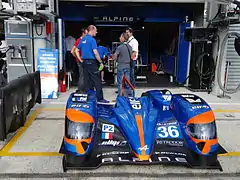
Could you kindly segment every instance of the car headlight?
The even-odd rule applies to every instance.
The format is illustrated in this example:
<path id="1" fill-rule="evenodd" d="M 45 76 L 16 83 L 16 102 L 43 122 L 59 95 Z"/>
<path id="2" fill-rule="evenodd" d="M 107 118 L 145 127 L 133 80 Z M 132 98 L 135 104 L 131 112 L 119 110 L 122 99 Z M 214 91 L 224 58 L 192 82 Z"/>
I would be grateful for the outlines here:
<path id="1" fill-rule="evenodd" d="M 93 123 L 89 123 L 75 122 L 68 120 L 66 122 L 66 132 L 65 134 L 67 138 L 72 139 L 77 139 L 79 140 L 84 139 L 88 139 L 92 137 L 94 125 Z"/>
<path id="2" fill-rule="evenodd" d="M 187 125 L 187 130 L 190 136 L 191 136 L 196 139 L 201 140 L 207 140 L 216 139 L 217 137 L 216 126 L 215 122 L 210 122 L 212 123 L 202 124 L 191 124 Z"/>

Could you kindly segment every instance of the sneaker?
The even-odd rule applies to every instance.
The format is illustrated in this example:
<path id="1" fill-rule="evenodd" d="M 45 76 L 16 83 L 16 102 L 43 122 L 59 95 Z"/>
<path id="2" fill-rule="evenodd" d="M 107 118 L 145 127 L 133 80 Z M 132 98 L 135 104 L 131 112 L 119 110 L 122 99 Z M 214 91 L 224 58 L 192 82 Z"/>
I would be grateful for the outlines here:
<path id="1" fill-rule="evenodd" d="M 98 102 L 103 103 L 108 103 L 110 102 L 104 99 L 100 100 L 98 100 Z"/>

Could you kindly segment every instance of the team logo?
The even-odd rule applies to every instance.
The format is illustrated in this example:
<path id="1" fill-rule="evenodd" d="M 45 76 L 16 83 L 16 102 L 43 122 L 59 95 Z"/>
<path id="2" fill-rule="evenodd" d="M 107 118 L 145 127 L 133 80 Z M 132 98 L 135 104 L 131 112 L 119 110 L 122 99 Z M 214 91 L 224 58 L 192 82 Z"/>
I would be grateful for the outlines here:
<path id="1" fill-rule="evenodd" d="M 145 146 L 137 148 L 141 151 L 145 150 L 145 151 L 149 149 L 147 146 L 146 144 Z"/>
<path id="2" fill-rule="evenodd" d="M 114 127 L 114 125 L 107 124 L 103 124 L 102 127 L 102 139 L 113 139 Z"/>

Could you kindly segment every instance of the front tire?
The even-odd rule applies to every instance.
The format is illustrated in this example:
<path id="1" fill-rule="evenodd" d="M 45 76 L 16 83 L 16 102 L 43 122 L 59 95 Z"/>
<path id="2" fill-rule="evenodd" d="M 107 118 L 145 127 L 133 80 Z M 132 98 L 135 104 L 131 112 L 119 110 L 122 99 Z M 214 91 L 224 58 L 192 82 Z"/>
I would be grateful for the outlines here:
<path id="1" fill-rule="evenodd" d="M 66 171 L 67 173 L 67 164 L 65 156 L 65 154 L 62 159 L 62 166 L 64 174 Z"/>

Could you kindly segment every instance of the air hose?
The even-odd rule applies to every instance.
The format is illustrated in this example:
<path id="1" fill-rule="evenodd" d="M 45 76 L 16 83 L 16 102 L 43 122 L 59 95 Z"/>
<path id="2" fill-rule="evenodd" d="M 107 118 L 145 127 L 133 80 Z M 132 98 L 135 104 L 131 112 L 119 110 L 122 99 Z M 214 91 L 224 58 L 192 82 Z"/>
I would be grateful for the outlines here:
<path id="1" fill-rule="evenodd" d="M 217 76 L 217 81 L 219 86 L 222 91 L 228 94 L 232 94 L 237 92 L 240 88 L 240 82 L 238 85 L 236 89 L 230 89 L 224 88 L 224 86 L 221 81 L 222 69 L 222 67 L 223 59 L 220 59 L 221 56 L 222 58 L 224 54 L 224 50 L 226 46 L 227 41 L 229 37 L 236 36 L 238 38 L 240 38 L 240 34 L 236 32 L 230 32 L 232 33 L 228 33 L 225 35 L 221 44 L 221 47 L 218 52 L 218 60 L 217 58 L 218 63 Z"/>
<path id="2" fill-rule="evenodd" d="M 207 86 L 205 87 L 210 88 L 210 83 L 211 85 L 212 81 L 215 71 L 215 64 L 214 60 L 209 53 L 203 52 L 205 53 L 200 54 L 197 59 L 196 62 L 195 73 L 196 71 L 199 76 L 200 80 L 200 87 L 202 87 L 202 85 Z M 209 58 L 210 62 L 211 62 L 210 65 L 205 73 L 202 72 L 201 68 L 201 64 L 204 60 L 204 58 L 205 56 Z M 205 79 L 210 79 L 210 80 L 209 84 L 205 84 L 204 85 L 203 80 L 207 80 Z"/>

